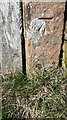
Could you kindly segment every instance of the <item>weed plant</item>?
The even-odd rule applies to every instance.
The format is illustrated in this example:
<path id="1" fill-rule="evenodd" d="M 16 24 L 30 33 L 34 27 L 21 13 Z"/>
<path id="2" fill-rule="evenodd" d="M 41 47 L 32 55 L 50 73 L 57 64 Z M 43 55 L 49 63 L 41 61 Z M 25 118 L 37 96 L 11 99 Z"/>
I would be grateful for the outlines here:
<path id="1" fill-rule="evenodd" d="M 40 70 L 36 71 L 36 75 L 26 76 L 24 76 L 21 72 L 17 72 L 14 74 L 10 74 L 3 76 L 1 76 L 2 82 L 2 119 L 5 120 L 10 119 L 8 118 L 15 119 L 32 118 L 63 118 L 67 119 L 67 113 L 66 96 L 66 85 L 67 79 L 64 78 L 64 72 L 62 68 L 55 68 L 55 67 L 48 70 L 43 69 L 41 68 Z"/>

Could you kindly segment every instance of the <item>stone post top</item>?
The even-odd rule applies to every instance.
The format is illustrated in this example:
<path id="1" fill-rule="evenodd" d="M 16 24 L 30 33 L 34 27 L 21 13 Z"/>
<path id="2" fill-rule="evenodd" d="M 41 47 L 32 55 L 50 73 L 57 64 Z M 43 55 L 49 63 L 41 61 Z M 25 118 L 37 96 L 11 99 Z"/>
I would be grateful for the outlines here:
<path id="1" fill-rule="evenodd" d="M 40 3 L 45 2 L 66 2 L 66 0 L 20 0 L 27 3 L 30 2 L 42 2 Z"/>
<path id="2" fill-rule="evenodd" d="M 66 0 L 0 0 L 0 3 L 7 2 L 66 2 Z"/>

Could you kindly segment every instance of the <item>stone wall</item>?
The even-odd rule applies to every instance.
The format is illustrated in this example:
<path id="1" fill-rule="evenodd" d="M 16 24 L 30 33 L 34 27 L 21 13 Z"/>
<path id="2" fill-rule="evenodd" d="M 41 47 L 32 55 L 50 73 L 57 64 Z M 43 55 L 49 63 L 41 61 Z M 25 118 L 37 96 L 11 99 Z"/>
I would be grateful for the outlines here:
<path id="1" fill-rule="evenodd" d="M 36 2 L 30 2 L 26 4 L 25 3 L 26 7 L 24 7 L 24 11 L 25 15 L 24 16 L 24 20 L 26 25 L 25 26 L 26 48 L 26 54 L 27 66 L 28 70 L 30 70 L 34 68 L 41 68 L 42 64 L 44 66 L 48 66 L 48 67 L 53 65 L 55 64 L 57 65 L 59 61 L 59 56 L 61 47 L 63 30 L 64 21 L 64 17 L 65 3 L 63 2 L 49 2 L 51 3 L 47 2 L 42 2 L 44 3 L 38 2 L 40 3 Z"/>
<path id="2" fill-rule="evenodd" d="M 1 2 L 0 5 L 0 69 L 3 73 L 7 73 L 14 70 L 16 67 L 21 69 L 21 63 L 22 65 L 21 60 L 21 46 L 20 31 L 19 16 L 19 3 L 17 2 Z"/>

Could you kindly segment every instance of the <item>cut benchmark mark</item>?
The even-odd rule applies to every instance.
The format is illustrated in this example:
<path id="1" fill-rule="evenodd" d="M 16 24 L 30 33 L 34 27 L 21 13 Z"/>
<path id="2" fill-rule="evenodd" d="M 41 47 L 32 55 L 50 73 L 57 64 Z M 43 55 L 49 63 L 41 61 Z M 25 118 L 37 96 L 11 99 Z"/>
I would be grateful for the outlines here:
<path id="1" fill-rule="evenodd" d="M 44 17 L 46 18 L 41 17 L 37 19 L 41 20 L 45 20 L 48 21 L 53 19 L 53 17 Z"/>

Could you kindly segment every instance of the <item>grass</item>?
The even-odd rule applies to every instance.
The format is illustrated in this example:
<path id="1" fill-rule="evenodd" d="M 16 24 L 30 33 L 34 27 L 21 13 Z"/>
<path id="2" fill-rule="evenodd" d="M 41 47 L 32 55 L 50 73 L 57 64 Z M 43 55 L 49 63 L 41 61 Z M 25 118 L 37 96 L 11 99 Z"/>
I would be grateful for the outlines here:
<path id="1" fill-rule="evenodd" d="M 9 118 L 17 119 L 30 118 L 63 118 L 67 119 L 67 113 L 66 96 L 66 85 L 67 79 L 64 78 L 64 71 L 62 69 L 54 67 L 49 70 L 41 69 L 40 70 L 36 72 L 36 75 L 32 75 L 28 77 L 24 76 L 22 73 L 18 72 L 14 73 L 16 74 L 11 74 L 3 76 L 1 76 L 2 82 L 2 90 L 3 88 L 2 97 L 2 119 L 5 120 Z"/>

